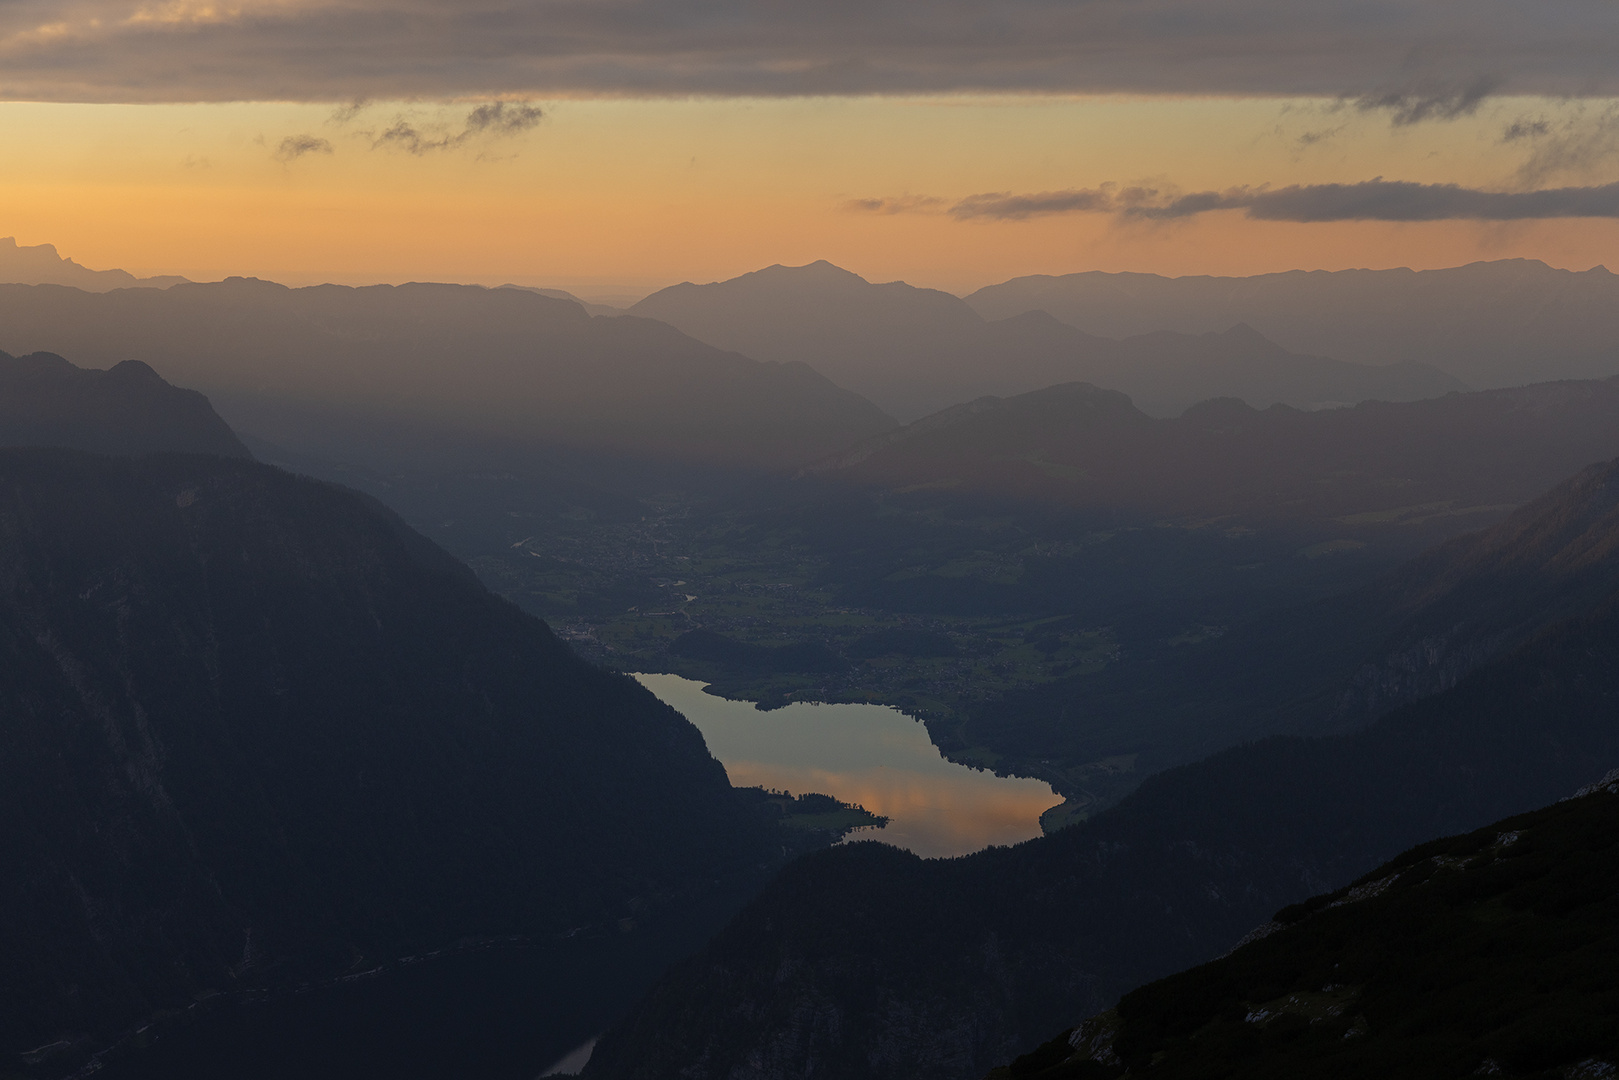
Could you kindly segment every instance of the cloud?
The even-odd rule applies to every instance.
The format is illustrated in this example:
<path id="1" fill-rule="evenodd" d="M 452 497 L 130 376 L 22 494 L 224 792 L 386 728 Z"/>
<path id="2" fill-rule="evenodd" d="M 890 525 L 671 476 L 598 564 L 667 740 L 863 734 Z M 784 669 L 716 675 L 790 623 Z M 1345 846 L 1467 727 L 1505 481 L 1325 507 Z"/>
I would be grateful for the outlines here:
<path id="1" fill-rule="evenodd" d="M 1092 190 L 1071 190 L 1019 195 L 1003 192 L 970 195 L 950 207 L 949 214 L 957 219 L 990 218 L 1001 220 L 1025 220 L 1032 217 L 1079 212 L 1112 212 L 1120 207 L 1120 200 L 1111 187 Z"/>
<path id="2" fill-rule="evenodd" d="M 1469 114 L 1486 93 L 1501 92 L 1584 97 L 1619 93 L 1619 27 L 1608 0 L 1471 0 L 1463 13 L 1452 0 L 1219 0 L 1074 0 L 465 0 L 7 0 L 0 4 L 0 98 L 99 101 L 258 100 L 316 101 L 537 98 L 555 95 L 721 96 L 963 92 L 1116 92 L 1329 97 L 1383 112 L 1400 124 Z"/>
<path id="3" fill-rule="evenodd" d="M 343 125 L 351 122 L 357 118 L 362 111 L 369 107 L 370 102 L 363 98 L 357 98 L 336 108 L 328 119 L 328 124 Z"/>
<path id="4" fill-rule="evenodd" d="M 543 109 L 527 103 L 494 102 L 478 106 L 469 113 L 458 131 L 438 127 L 426 132 L 401 117 L 392 126 L 379 132 L 366 133 L 372 140 L 373 149 L 396 148 L 418 156 L 459 147 L 478 137 L 512 137 L 536 127 L 544 117 Z"/>
<path id="5" fill-rule="evenodd" d="M 1424 184 L 1378 179 L 1350 184 L 1291 185 L 1279 188 L 1243 187 L 1186 194 L 1144 187 L 1080 189 L 1024 195 L 993 193 L 968 196 L 949 208 L 948 213 L 959 220 L 1023 221 L 1035 217 L 1078 212 L 1111 214 L 1120 219 L 1158 221 L 1184 219 L 1215 211 L 1240 211 L 1253 220 L 1301 222 L 1369 221 L 1420 222 L 1451 220 L 1502 221 L 1560 218 L 1619 218 L 1619 184 L 1512 192 L 1489 191 L 1452 184 Z"/>
<path id="6" fill-rule="evenodd" d="M 1526 186 L 1538 185 L 1553 177 L 1568 178 L 1594 177 L 1609 170 L 1619 156 L 1619 109 L 1611 107 L 1595 112 L 1580 105 L 1573 113 L 1555 120 L 1544 117 L 1520 117 L 1504 128 L 1502 143 L 1522 143 L 1530 149 L 1528 155 L 1518 170 L 1518 180 Z"/>
<path id="7" fill-rule="evenodd" d="M 482 133 L 506 136 L 517 134 L 537 126 L 545 116 L 541 108 L 526 103 L 512 104 L 504 102 L 495 102 L 477 107 L 467 117 L 465 131 L 466 136 Z"/>
<path id="8" fill-rule="evenodd" d="M 848 200 L 843 205 L 843 209 L 853 212 L 868 213 L 889 216 L 899 214 L 935 211 L 943 209 L 947 201 L 939 197 L 922 195 L 907 195 L 891 198 L 864 198 Z"/>
<path id="9" fill-rule="evenodd" d="M 1486 98 L 1503 87 L 1506 80 L 1498 74 L 1484 74 L 1461 83 L 1448 84 L 1421 84 L 1363 95 L 1353 103 L 1360 112 L 1387 112 L 1393 125 L 1399 127 L 1430 121 L 1453 120 L 1474 114 Z"/>
<path id="10" fill-rule="evenodd" d="M 275 159 L 284 162 L 290 162 L 311 153 L 333 154 L 333 146 L 328 140 L 306 134 L 287 136 L 281 142 L 274 154 Z"/>
<path id="11" fill-rule="evenodd" d="M 1305 148 L 1317 145 L 1331 139 L 1344 131 L 1347 125 L 1337 125 L 1331 127 L 1314 131 L 1307 131 L 1298 135 L 1295 141 L 1298 147 Z"/>

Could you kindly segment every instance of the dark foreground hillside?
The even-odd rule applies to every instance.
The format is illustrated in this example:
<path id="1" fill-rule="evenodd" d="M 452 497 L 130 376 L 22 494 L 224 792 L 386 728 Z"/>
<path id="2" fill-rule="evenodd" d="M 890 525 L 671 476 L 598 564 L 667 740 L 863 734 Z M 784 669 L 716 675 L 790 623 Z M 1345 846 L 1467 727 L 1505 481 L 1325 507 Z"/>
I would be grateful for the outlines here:
<path id="1" fill-rule="evenodd" d="M 1248 943 L 1227 957 L 1132 991 L 1111 1009 L 990 1075 L 995 1080 L 1086 1080 L 1145 1075 L 1173 1080 L 1396 1077 L 1433 1078 L 1476 1076 L 1582 1078 L 1614 1075 L 1619 1054 L 1619 771 L 1578 797 L 1459 836 L 1422 844 L 1346 887 L 1283 910 Z"/>
<path id="2" fill-rule="evenodd" d="M 467 569 L 366 497 L 247 461 L 177 454 L 120 461 L 66 450 L 0 450 L 0 866 L 0 956 L 0 1071 L 62 1076 L 104 1047 L 173 1042 L 174 1027 L 205 1003 L 329 984 L 407 966 L 418 981 L 471 950 L 634 939 L 663 912 L 691 904 L 780 850 L 757 812 L 742 804 L 695 728 L 634 683 L 583 663 L 542 624 L 484 590 Z M 480 1069 L 479 1046 L 460 1047 L 468 1076 L 531 1076 L 564 1048 L 533 1042 L 546 1016 L 509 1017 L 510 1061 Z M 424 1034 L 395 1019 L 390 1042 L 404 1045 Z M 542 949 L 518 984 L 547 977 Z M 320 1075 L 316 1062 L 284 1062 L 286 1074 Z M 207 1076 L 250 1075 L 216 1059 Z"/>
<path id="3" fill-rule="evenodd" d="M 1081 1016 L 1098 1013 L 1132 987 L 1219 955 L 1279 908 L 1353 880 L 1410 845 L 1541 806 L 1605 773 L 1619 755 L 1619 600 L 1609 584 L 1579 612 L 1556 620 L 1444 691 L 1396 710 L 1354 735 L 1326 738 L 1271 738 L 1154 776 L 1112 810 L 1038 841 L 931 863 L 872 842 L 831 850 L 793 865 L 702 953 L 672 974 L 599 1047 L 586 1072 L 592 1078 L 730 1077 L 967 1078 L 1010 1060 Z M 1582 543 L 1522 544 L 1519 552 L 1585 550 L 1593 567 L 1611 558 L 1618 465 L 1593 470 L 1541 507 L 1548 540 L 1591 508 Z M 1497 554 L 1479 564 L 1496 570 L 1513 562 Z M 1560 589 L 1570 578 L 1549 572 L 1547 588 Z M 1520 573 L 1512 583 L 1527 590 L 1534 576 Z"/>

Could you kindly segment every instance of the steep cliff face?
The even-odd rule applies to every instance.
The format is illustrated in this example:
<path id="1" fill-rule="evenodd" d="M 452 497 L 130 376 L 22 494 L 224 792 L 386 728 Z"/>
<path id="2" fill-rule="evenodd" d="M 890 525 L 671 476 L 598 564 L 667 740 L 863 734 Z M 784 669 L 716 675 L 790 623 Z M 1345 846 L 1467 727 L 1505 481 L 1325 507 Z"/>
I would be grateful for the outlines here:
<path id="1" fill-rule="evenodd" d="M 765 823 L 739 803 L 696 729 L 633 682 L 585 665 L 541 623 L 486 592 L 463 566 L 365 497 L 247 461 L 179 454 L 120 460 L 60 450 L 0 450 L 0 790 L 0 948 L 8 969 L 0 988 L 0 1045 L 8 1054 L 59 1043 L 63 1053 L 38 1067 L 48 1073 L 123 1026 L 216 992 L 315 981 L 479 939 L 536 937 L 628 919 L 775 853 Z"/>

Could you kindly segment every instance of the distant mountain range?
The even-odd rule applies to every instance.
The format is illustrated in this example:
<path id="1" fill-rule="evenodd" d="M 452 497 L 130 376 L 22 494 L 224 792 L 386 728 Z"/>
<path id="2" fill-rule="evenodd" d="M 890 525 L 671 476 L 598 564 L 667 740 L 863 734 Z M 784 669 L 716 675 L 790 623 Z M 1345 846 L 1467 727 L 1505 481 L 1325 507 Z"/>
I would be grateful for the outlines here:
<path id="1" fill-rule="evenodd" d="M 1612 705 L 1619 694 L 1619 597 L 1611 583 L 1619 516 L 1619 462 L 1592 468 L 1451 557 L 1462 569 L 1472 553 L 1495 551 L 1477 567 L 1582 561 L 1607 567 L 1602 586 L 1582 590 L 1578 605 L 1548 604 L 1546 617 L 1511 648 L 1432 697 L 1404 706 L 1351 736 L 1265 739 L 1153 777 L 1112 810 L 1037 841 L 954 860 L 926 861 L 874 843 L 853 844 L 802 860 L 789 869 L 700 954 L 671 973 L 628 1019 L 601 1041 L 584 1074 L 594 1080 L 664 1077 L 784 1077 L 972 1079 L 1032 1048 L 1079 1017 L 1098 1013 L 1131 987 L 1218 956 L 1282 907 L 1349 883 L 1415 842 L 1462 831 L 1545 804 L 1605 774 L 1619 757 Z M 1488 608 L 1490 574 L 1459 570 L 1475 603 Z M 1284 984 L 1256 998 L 1259 1005 L 1290 990 Z"/>
<path id="2" fill-rule="evenodd" d="M 1312 521 L 1339 525 L 1346 537 L 1362 529 L 1393 527 L 1415 535 L 1431 519 L 1472 515 L 1483 524 L 1587 464 L 1619 455 L 1619 379 L 1554 383 L 1404 403 L 1366 402 L 1351 408 L 1306 412 L 1279 405 L 1261 411 L 1232 398 L 1201 402 L 1174 419 L 1153 419 L 1123 394 L 1084 383 L 1061 384 L 1012 398 L 983 397 L 875 437 L 806 468 L 803 475 L 896 492 L 960 493 L 1185 521 L 1202 520 L 1214 527 Z"/>
<path id="3" fill-rule="evenodd" d="M 91 292 L 103 292 L 116 289 L 136 287 L 164 289 L 186 281 L 183 277 L 173 275 L 141 278 L 119 269 L 99 271 L 91 270 L 66 257 L 60 256 L 53 245 L 20 246 L 13 237 L 0 238 L 0 282 L 36 285 L 51 284 L 68 286 Z"/>
<path id="4" fill-rule="evenodd" d="M 170 380 L 204 391 L 237 430 L 304 451 L 340 453 L 390 440 L 408 449 L 429 436 L 576 447 L 758 469 L 800 464 L 894 425 L 879 409 L 802 364 L 762 363 L 700 343 L 663 324 L 640 318 L 591 318 L 576 303 L 520 290 L 448 285 L 288 288 L 267 282 L 235 278 L 221 283 L 178 285 L 166 290 L 123 289 L 99 295 L 57 286 L 0 285 L 0 345 L 19 352 L 45 347 L 89 366 L 139 359 Z"/>
<path id="5" fill-rule="evenodd" d="M 233 457 L 250 457 L 246 448 L 201 393 L 172 386 L 141 361 L 127 360 L 105 371 L 80 369 L 54 353 L 37 353 L 18 358 L 0 352 L 0 446 L 60 446 L 102 453 L 126 455 L 178 451 Z"/>
<path id="6" fill-rule="evenodd" d="M 531 292 L 555 299 L 567 300 L 578 304 L 589 314 L 596 316 L 615 316 L 625 314 L 627 309 L 606 304 L 590 302 L 564 290 L 505 284 L 501 288 Z"/>
<path id="7" fill-rule="evenodd" d="M 1119 341 L 1082 332 L 1047 315 L 1020 310 L 991 322 L 954 295 L 897 282 L 876 285 L 824 261 L 801 267 L 775 266 L 723 282 L 671 286 L 635 304 L 630 313 L 660 319 L 703 341 L 764 360 L 805 363 L 906 421 L 985 395 L 1009 396 L 1076 379 L 1124 392 L 1152 415 L 1175 415 L 1198 400 L 1231 395 L 1260 408 L 1279 402 L 1305 407 L 1352 403 L 1372 398 L 1411 400 L 1467 388 L 1463 383 L 1417 361 L 1382 367 L 1290 353 L 1234 319 L 1201 334 L 1151 333 Z"/>
<path id="8" fill-rule="evenodd" d="M 983 744 L 1026 761 L 1095 761 L 1132 754 L 1139 772 L 1192 760 L 1224 747 L 1270 734 L 1354 731 L 1398 708 L 1448 690 L 1479 668 L 1605 597 L 1619 595 L 1619 495 L 1611 469 L 1592 468 L 1488 530 L 1463 534 L 1369 583 L 1315 601 L 1278 606 L 1193 647 L 1143 644 L 1103 672 L 1071 676 L 973 705 L 968 720 L 940 744 L 954 751 Z"/>
<path id="9" fill-rule="evenodd" d="M 1605 378 L 1619 373 L 1619 277 L 1599 266 L 1584 272 L 1562 271 L 1535 260 L 1510 259 L 1437 270 L 1292 271 L 1246 277 L 1163 277 L 1153 274 L 1088 272 L 1057 276 L 1031 275 L 981 289 L 966 297 L 967 306 L 988 320 L 1001 320 L 1038 310 L 1088 333 L 1121 337 L 1163 330 L 1191 334 L 1221 331 L 1243 321 L 1286 349 L 1372 364 L 1421 361 L 1480 389 L 1570 378 Z"/>

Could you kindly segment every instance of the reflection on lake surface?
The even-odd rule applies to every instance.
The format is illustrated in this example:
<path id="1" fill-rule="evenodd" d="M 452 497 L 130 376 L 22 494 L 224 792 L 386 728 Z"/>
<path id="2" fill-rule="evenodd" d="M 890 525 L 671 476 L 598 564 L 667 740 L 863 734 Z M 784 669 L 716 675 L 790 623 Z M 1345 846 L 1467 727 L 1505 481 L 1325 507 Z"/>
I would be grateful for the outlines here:
<path id="1" fill-rule="evenodd" d="M 639 674 L 634 677 L 666 703 L 680 711 L 701 730 L 713 755 L 725 765 L 733 784 L 830 795 L 892 819 L 883 831 L 857 831 L 852 838 L 878 838 L 927 857 L 963 855 L 992 844 L 1012 844 L 1040 835 L 1039 814 L 1061 801 L 1044 782 L 1023 778 L 1003 778 L 946 761 L 931 743 L 923 724 L 888 706 L 796 703 L 765 713 L 749 702 L 730 701 L 704 693 L 702 683 L 667 674 Z"/>

